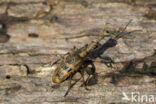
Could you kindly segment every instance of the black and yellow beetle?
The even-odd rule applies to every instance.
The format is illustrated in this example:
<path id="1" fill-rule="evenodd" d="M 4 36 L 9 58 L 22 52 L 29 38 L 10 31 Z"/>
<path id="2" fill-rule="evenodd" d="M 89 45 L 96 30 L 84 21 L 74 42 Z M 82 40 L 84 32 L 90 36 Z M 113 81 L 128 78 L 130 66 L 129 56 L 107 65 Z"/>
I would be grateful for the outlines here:
<path id="1" fill-rule="evenodd" d="M 107 32 L 102 32 L 102 33 L 99 38 L 99 39 L 95 40 L 97 41 L 91 42 L 92 43 L 86 45 L 79 49 L 75 47 L 69 52 L 62 57 L 63 58 L 56 61 L 51 65 L 57 64 L 55 69 L 52 74 L 52 82 L 54 83 L 58 83 L 58 84 L 63 82 L 69 78 L 71 79 L 73 75 L 77 72 L 81 72 L 80 73 L 83 79 L 83 84 L 85 84 L 84 77 L 84 71 L 83 66 L 86 61 L 87 60 L 88 60 L 90 56 L 101 48 L 102 48 L 102 45 L 99 43 L 104 37 L 112 35 L 109 33 L 111 32 L 105 31 Z M 106 42 L 110 42 L 112 40 L 116 40 L 122 36 L 123 35 L 122 33 L 126 28 L 130 22 L 129 22 L 123 30 L 123 31 L 116 35 L 112 38 L 111 38 Z M 71 80 L 70 82 L 69 89 L 71 86 Z M 65 97 L 67 94 L 66 92 Z"/>

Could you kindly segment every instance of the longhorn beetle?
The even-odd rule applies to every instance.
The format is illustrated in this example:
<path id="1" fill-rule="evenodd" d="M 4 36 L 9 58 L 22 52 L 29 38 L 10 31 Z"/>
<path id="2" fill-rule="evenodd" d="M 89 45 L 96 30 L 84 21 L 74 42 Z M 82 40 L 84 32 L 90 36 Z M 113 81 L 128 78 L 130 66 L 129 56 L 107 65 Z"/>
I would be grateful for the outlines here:
<path id="1" fill-rule="evenodd" d="M 71 87 L 71 80 L 74 74 L 78 72 L 80 72 L 81 75 L 83 79 L 83 83 L 85 86 L 84 75 L 84 71 L 83 66 L 88 58 L 89 58 L 90 55 L 100 49 L 102 46 L 99 42 L 105 37 L 109 35 L 110 36 L 111 32 L 110 34 L 107 30 L 106 32 L 102 32 L 100 35 L 100 36 L 96 41 L 92 42 L 91 43 L 86 45 L 79 49 L 75 47 L 72 50 L 66 54 L 60 59 L 59 59 L 52 64 L 52 66 L 55 64 L 57 64 L 55 69 L 52 74 L 52 82 L 55 83 L 59 84 L 63 82 L 68 79 L 70 79 L 70 82 L 69 87 L 67 91 L 64 96 L 66 96 L 68 92 Z M 122 31 L 118 34 L 111 38 L 112 39 L 116 40 L 122 36 L 123 34 L 123 33 L 131 21 L 128 22 L 128 23 Z"/>

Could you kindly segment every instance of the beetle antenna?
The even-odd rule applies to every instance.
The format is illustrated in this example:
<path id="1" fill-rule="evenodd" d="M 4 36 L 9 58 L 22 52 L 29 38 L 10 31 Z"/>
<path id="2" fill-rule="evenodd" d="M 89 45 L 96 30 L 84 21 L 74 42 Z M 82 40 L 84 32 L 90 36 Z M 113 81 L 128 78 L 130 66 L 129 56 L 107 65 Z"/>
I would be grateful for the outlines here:
<path id="1" fill-rule="evenodd" d="M 127 29 L 128 25 L 132 22 L 132 18 L 127 24 L 123 30 L 117 35 L 116 36 L 114 39 L 118 39 L 119 38 L 123 35 L 124 35 L 123 32 Z"/>

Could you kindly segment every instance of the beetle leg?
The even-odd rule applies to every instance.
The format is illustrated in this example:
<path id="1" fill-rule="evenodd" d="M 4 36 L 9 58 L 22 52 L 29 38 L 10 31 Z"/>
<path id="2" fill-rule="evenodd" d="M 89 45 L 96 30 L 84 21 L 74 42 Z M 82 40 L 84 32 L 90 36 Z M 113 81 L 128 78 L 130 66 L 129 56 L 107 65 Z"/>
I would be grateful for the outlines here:
<path id="1" fill-rule="evenodd" d="M 52 63 L 51 67 L 52 67 L 60 61 L 60 59 L 56 60 L 56 61 Z"/>
<path id="2" fill-rule="evenodd" d="M 69 77 L 69 83 L 68 81 L 69 86 L 68 84 L 68 89 L 65 94 L 64 97 L 67 96 L 67 95 L 72 87 L 71 80 L 72 80 L 72 76 Z"/>
<path id="3" fill-rule="evenodd" d="M 95 72 L 95 65 L 94 65 L 92 60 L 86 60 L 86 62 L 85 62 L 87 66 L 87 68 L 85 70 L 89 76 L 87 78 L 85 82 L 87 85 L 92 77 L 93 78 L 96 80 L 96 79 L 95 75 L 96 77 Z M 88 67 L 88 65 L 91 65 L 91 67 Z"/>
<path id="4" fill-rule="evenodd" d="M 81 78 L 77 80 L 72 84 L 71 81 L 73 76 L 70 76 L 69 79 L 69 84 L 68 89 L 65 94 L 64 97 L 66 97 L 71 89 Z"/>
<path id="5" fill-rule="evenodd" d="M 114 63 L 114 62 L 110 57 L 106 56 L 102 57 L 104 56 L 99 56 L 100 59 L 104 59 L 102 61 L 104 62 L 107 67 L 109 67 L 113 68 L 112 63 Z"/>
<path id="6" fill-rule="evenodd" d="M 72 76 L 70 76 L 69 79 L 68 85 L 68 89 L 70 89 L 72 85 Z"/>
<path id="7" fill-rule="evenodd" d="M 57 56 L 60 58 L 63 58 L 65 56 L 61 55 L 58 54 Z"/>
<path id="8" fill-rule="evenodd" d="M 91 66 L 90 70 L 91 68 L 90 72 L 89 70 L 84 70 L 86 71 L 88 75 L 94 74 L 95 72 L 95 65 L 94 65 L 92 60 L 86 60 L 85 62 L 87 68 L 89 66 L 87 65 L 91 65 Z"/>
<path id="9" fill-rule="evenodd" d="M 87 90 L 89 90 L 86 86 L 86 82 L 84 76 L 84 69 L 80 70 L 80 73 L 83 80 L 83 84 L 80 86 L 85 86 L 83 87 Z"/>
<path id="10" fill-rule="evenodd" d="M 57 59 L 55 62 L 53 62 L 51 66 L 55 65 L 56 64 L 68 54 L 70 53 L 68 51 L 66 54 L 62 55 L 57 55 L 58 58 Z"/>
<path id="11" fill-rule="evenodd" d="M 51 67 L 52 65 L 52 67 L 56 64 L 62 59 L 60 58 L 64 58 L 63 57 L 62 55 L 57 55 L 57 57 L 58 57 L 56 61 L 52 63 Z"/>

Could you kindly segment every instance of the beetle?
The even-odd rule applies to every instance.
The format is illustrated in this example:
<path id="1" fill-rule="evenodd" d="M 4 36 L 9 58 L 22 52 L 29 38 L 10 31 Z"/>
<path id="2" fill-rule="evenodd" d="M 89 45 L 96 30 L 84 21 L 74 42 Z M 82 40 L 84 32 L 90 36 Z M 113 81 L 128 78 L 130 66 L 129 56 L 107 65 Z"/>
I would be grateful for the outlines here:
<path id="1" fill-rule="evenodd" d="M 89 44 L 87 44 L 81 48 L 79 49 L 75 47 L 69 52 L 64 55 L 61 59 L 59 59 L 52 64 L 52 66 L 56 64 L 56 69 L 55 69 L 52 74 L 52 82 L 55 83 L 59 84 L 63 82 L 68 79 L 70 79 L 69 89 L 68 90 L 64 96 L 66 96 L 68 92 L 71 87 L 71 81 L 72 77 L 76 74 L 74 73 L 80 72 L 81 75 L 83 79 L 83 84 L 85 87 L 84 74 L 84 70 L 85 72 L 84 68 L 83 70 L 85 62 L 90 58 L 90 54 L 91 55 L 97 51 L 101 48 L 102 48 L 102 45 L 99 43 L 104 37 L 109 36 L 110 36 L 111 33 L 107 31 L 105 31 L 101 33 L 99 38 L 95 41 L 93 41 Z M 131 21 L 130 21 L 122 31 L 122 32 L 121 32 L 113 37 L 112 37 L 108 40 L 114 40 L 112 39 L 116 40 L 122 36 L 124 34 L 120 34 L 123 32 Z"/>

